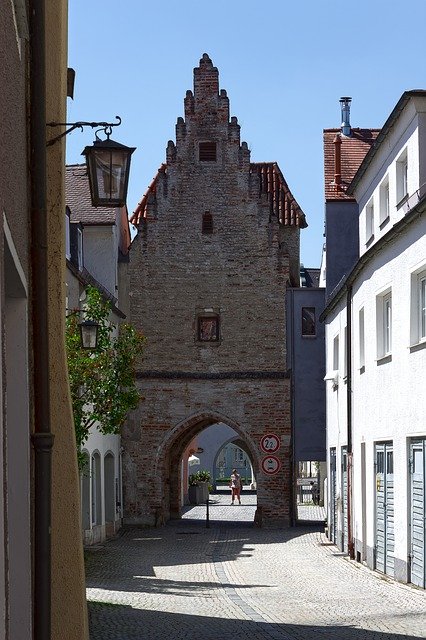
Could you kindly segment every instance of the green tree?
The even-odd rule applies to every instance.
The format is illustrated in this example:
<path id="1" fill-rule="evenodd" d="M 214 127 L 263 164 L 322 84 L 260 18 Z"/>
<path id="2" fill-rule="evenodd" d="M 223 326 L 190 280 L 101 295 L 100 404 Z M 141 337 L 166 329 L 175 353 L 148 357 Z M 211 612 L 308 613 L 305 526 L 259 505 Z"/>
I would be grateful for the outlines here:
<path id="1" fill-rule="evenodd" d="M 118 336 L 113 336 L 115 325 L 110 322 L 111 304 L 103 299 L 99 291 L 93 287 L 87 287 L 84 314 L 86 319 L 95 321 L 99 324 L 97 349 L 91 350 L 83 349 L 81 345 L 79 325 L 80 319 L 78 311 L 67 316 L 66 325 L 66 341 L 68 368 L 79 462 L 82 463 L 81 448 L 88 437 L 90 428 L 95 424 L 102 434 L 118 434 L 129 410 L 137 407 L 140 398 L 135 381 L 135 360 L 142 352 L 145 338 L 129 324 L 120 324 Z"/>

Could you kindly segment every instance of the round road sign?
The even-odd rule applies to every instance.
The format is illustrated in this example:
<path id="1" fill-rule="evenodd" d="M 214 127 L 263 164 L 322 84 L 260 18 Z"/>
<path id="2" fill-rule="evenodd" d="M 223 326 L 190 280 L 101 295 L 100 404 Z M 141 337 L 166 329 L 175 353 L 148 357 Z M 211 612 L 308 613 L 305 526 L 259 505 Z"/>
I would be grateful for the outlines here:
<path id="1" fill-rule="evenodd" d="M 268 453 L 273 453 L 277 451 L 280 447 L 280 440 L 278 436 L 274 434 L 270 433 L 262 437 L 260 442 L 260 446 L 263 452 Z"/>
<path id="2" fill-rule="evenodd" d="M 280 470 L 281 464 L 279 459 L 276 456 L 270 455 L 263 458 L 261 462 L 261 466 L 264 473 L 268 475 L 272 475 L 276 474 Z"/>

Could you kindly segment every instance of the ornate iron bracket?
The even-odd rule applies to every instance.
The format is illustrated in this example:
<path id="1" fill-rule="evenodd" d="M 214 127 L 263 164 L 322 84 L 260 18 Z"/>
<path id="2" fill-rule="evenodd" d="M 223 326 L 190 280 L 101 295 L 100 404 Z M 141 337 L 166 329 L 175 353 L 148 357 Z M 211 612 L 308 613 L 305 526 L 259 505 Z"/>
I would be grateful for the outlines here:
<path id="1" fill-rule="evenodd" d="M 54 144 L 58 141 L 76 129 L 80 129 L 82 132 L 84 127 L 90 127 L 93 129 L 99 127 L 99 129 L 95 133 L 97 139 L 99 139 L 97 135 L 98 131 L 104 131 L 108 138 L 111 134 L 112 128 L 121 125 L 121 119 L 119 116 L 115 116 L 118 122 L 114 123 L 102 122 L 87 122 L 81 121 L 73 123 L 57 123 L 55 122 L 47 123 L 47 127 L 53 127 L 64 126 L 69 128 L 57 136 L 51 139 L 47 142 L 46 146 L 50 146 Z"/>

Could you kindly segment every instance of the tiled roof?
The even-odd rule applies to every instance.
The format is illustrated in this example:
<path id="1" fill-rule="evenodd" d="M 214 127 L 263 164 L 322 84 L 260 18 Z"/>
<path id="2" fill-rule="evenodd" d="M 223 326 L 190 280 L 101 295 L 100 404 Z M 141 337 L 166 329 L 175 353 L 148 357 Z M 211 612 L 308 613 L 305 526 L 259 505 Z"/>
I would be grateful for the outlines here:
<path id="1" fill-rule="evenodd" d="M 324 162 L 325 196 L 325 200 L 354 200 L 353 196 L 346 194 L 346 191 L 355 175 L 365 156 L 368 152 L 379 134 L 380 129 L 365 129 L 353 128 L 351 131 L 352 135 L 348 137 L 341 134 L 341 129 L 324 129 Z M 335 140 L 337 136 L 340 140 L 341 174 L 340 186 L 335 182 L 336 172 L 336 145 Z"/>
<path id="2" fill-rule="evenodd" d="M 66 204 L 69 208 L 71 212 L 71 222 L 81 222 L 85 225 L 113 225 L 121 208 L 93 207 L 91 201 L 88 176 L 85 163 L 66 166 Z"/>
<path id="3" fill-rule="evenodd" d="M 304 228 L 308 226 L 306 220 L 305 215 L 292 194 L 276 161 L 268 163 L 250 163 L 250 169 L 252 173 L 258 173 L 260 178 L 260 193 L 268 194 L 271 214 L 276 216 L 282 224 L 299 226 L 300 228 Z M 158 178 L 160 173 L 167 172 L 167 164 L 162 164 L 159 169 L 131 217 L 130 222 L 137 226 L 143 218 L 147 217 L 147 208 L 148 200 L 150 195 L 155 196 Z"/>

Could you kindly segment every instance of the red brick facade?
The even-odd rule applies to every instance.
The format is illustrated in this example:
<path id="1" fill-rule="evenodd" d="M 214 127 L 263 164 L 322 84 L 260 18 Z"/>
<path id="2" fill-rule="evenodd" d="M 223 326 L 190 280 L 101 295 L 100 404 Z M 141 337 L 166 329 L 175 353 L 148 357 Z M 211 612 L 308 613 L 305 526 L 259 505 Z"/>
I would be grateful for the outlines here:
<path id="1" fill-rule="evenodd" d="M 130 267 L 130 301 L 132 322 L 143 330 L 148 340 L 138 376 L 143 400 L 130 417 L 123 432 L 124 462 L 125 520 L 131 523 L 155 524 L 180 514 L 181 456 L 192 438 L 207 426 L 221 421 L 239 432 L 250 452 L 257 480 L 258 500 L 265 526 L 287 526 L 290 521 L 290 475 L 291 461 L 290 382 L 286 372 L 286 324 L 285 309 L 286 287 L 296 282 L 299 266 L 299 228 L 305 226 L 304 216 L 275 163 L 252 165 L 247 143 L 240 143 L 240 128 L 235 117 L 229 119 L 229 101 L 224 90 L 219 91 L 218 71 L 205 53 L 194 73 L 194 94 L 188 90 L 185 100 L 185 120 L 177 118 L 176 144 L 169 140 L 166 160 L 133 216 L 139 230 L 132 245 Z M 269 431 L 279 435 L 280 472 L 270 477 L 261 471 L 260 438 Z"/>

